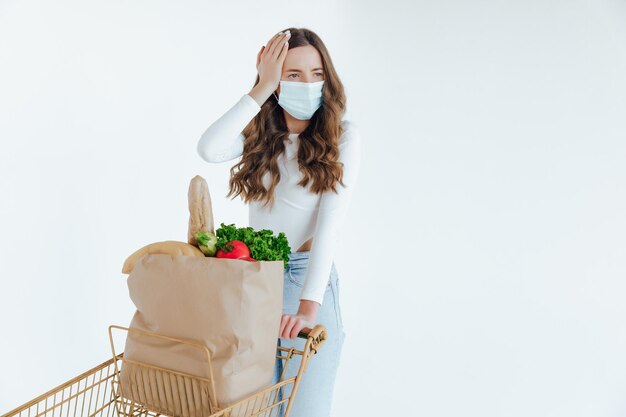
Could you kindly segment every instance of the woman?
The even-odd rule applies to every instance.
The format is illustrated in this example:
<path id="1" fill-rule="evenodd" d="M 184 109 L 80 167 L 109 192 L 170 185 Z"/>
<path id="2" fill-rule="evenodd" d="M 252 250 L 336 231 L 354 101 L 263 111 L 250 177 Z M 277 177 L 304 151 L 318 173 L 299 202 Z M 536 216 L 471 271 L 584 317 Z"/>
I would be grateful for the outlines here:
<path id="1" fill-rule="evenodd" d="M 346 100 L 343 88 L 324 44 L 314 32 L 306 29 L 290 28 L 273 36 L 257 55 L 257 76 L 253 88 L 222 116 L 210 125 L 199 140 L 197 150 L 202 159 L 211 163 L 223 162 L 242 157 L 241 161 L 231 168 L 230 189 L 227 197 L 240 195 L 249 206 L 249 225 L 256 230 L 265 229 L 285 233 L 291 247 L 299 248 L 291 253 L 284 274 L 283 309 L 278 340 L 280 346 L 303 348 L 305 340 L 296 336 L 302 328 L 323 324 L 327 329 L 329 337 L 320 352 L 313 357 L 301 382 L 290 410 L 292 417 L 320 417 L 330 415 L 334 382 L 345 337 L 339 302 L 339 279 L 333 256 L 339 249 L 339 236 L 358 176 L 361 154 L 360 136 L 352 124 L 342 119 Z M 300 364 L 294 357 L 286 368 L 283 378 L 294 377 Z M 282 360 L 277 359 L 274 379 L 277 383 L 283 371 Z M 286 402 L 280 415 L 286 410 Z"/>

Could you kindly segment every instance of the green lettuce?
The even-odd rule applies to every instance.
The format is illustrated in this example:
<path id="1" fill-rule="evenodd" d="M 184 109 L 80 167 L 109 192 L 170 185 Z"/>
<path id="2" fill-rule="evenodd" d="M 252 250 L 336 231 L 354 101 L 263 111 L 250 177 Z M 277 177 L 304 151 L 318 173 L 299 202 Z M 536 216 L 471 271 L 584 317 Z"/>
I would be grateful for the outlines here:
<path id="1" fill-rule="evenodd" d="M 216 231 L 217 241 L 217 249 L 221 249 L 229 242 L 233 240 L 239 240 L 245 243 L 250 250 L 251 257 L 259 261 L 268 261 L 283 260 L 285 269 L 287 265 L 291 251 L 287 238 L 284 232 L 280 232 L 276 236 L 272 230 L 264 229 L 256 231 L 251 227 L 236 228 L 235 224 L 226 225 L 222 222 Z"/>

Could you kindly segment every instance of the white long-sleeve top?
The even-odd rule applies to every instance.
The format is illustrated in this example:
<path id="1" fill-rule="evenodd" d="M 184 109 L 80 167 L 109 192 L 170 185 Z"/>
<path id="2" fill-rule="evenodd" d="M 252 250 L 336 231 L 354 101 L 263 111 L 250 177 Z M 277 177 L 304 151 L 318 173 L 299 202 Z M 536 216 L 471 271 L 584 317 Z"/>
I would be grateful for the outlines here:
<path id="1" fill-rule="evenodd" d="M 275 189 L 275 202 L 273 208 L 263 207 L 263 202 L 253 201 L 249 202 L 249 225 L 256 230 L 269 229 L 275 233 L 284 232 L 293 252 L 313 236 L 313 241 L 310 251 L 304 286 L 301 292 L 300 299 L 312 300 L 322 304 L 334 257 L 338 250 L 341 228 L 345 219 L 359 173 L 361 154 L 361 144 L 360 135 L 352 123 L 345 120 L 341 122 L 345 130 L 339 142 L 339 161 L 344 163 L 343 185 L 336 183 L 337 193 L 329 190 L 320 195 L 312 192 L 297 184 L 301 178 L 297 160 L 298 134 L 289 134 L 289 139 L 285 141 L 285 152 L 278 156 L 281 178 Z M 249 95 L 245 93 L 229 110 L 211 124 L 202 135 L 197 145 L 197 152 L 204 161 L 211 163 L 219 163 L 242 157 L 244 137 L 242 131 L 262 107 Z M 269 188 L 270 176 L 267 172 L 263 178 L 264 185 Z"/>

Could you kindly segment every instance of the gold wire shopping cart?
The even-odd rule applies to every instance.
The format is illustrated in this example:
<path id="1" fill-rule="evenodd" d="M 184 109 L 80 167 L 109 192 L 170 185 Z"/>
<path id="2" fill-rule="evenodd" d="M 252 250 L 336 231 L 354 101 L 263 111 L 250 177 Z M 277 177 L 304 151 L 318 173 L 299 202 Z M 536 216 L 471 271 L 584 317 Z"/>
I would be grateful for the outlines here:
<path id="1" fill-rule="evenodd" d="M 194 342 L 136 329 L 112 325 L 108 327 L 112 353 L 112 358 L 1 416 L 6 417 L 154 417 L 162 416 L 181 417 L 277 417 L 281 406 L 284 411 L 284 416 L 288 417 L 301 379 L 305 372 L 310 358 L 317 353 L 327 338 L 327 331 L 323 325 L 319 324 L 312 328 L 303 328 L 297 336 L 306 340 L 302 350 L 277 346 L 277 359 L 283 360 L 283 370 L 278 382 L 224 408 L 215 402 L 215 387 L 212 378 L 202 378 L 141 362 L 124 359 L 123 352 L 116 354 L 113 336 L 113 329 L 137 333 L 195 346 L 205 351 L 208 365 L 211 370 L 210 352 L 205 346 Z M 175 381 L 165 389 L 152 390 L 142 377 Z M 298 354 L 301 360 L 295 377 L 285 378 L 286 372 L 291 361 Z M 132 399 L 122 396 L 122 383 L 129 383 L 128 391 L 133 393 Z M 130 371 L 127 375 L 134 375 L 123 382 L 120 378 L 120 370 L 125 367 Z"/>

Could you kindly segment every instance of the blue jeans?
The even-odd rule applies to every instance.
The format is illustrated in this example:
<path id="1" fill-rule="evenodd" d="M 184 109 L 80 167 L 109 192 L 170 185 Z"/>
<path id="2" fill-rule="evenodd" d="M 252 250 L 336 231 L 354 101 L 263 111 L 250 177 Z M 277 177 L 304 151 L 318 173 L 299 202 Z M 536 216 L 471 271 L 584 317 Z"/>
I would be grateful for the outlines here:
<path id="1" fill-rule="evenodd" d="M 327 285 L 322 303 L 318 310 L 316 324 L 321 324 L 325 326 L 329 337 L 323 344 L 319 352 L 311 357 L 300 382 L 291 408 L 289 417 L 326 417 L 330 416 L 334 385 L 345 335 L 339 302 L 339 277 L 333 261 Z M 296 314 L 299 307 L 299 298 L 305 280 L 310 251 L 292 252 L 289 256 L 289 261 L 284 273 L 283 314 Z M 301 355 L 295 355 L 290 359 L 283 379 L 293 377 L 297 374 L 301 361 Z M 300 350 L 304 349 L 305 340 L 301 338 L 290 339 L 278 338 L 278 345 L 289 348 L 294 347 Z M 274 373 L 273 384 L 277 383 L 283 370 L 284 360 L 277 358 Z M 279 399 L 286 398 L 290 393 L 293 386 L 288 384 Z M 284 403 L 277 417 L 283 417 L 288 403 Z M 277 354 L 285 356 L 286 352 L 277 350 Z"/>

